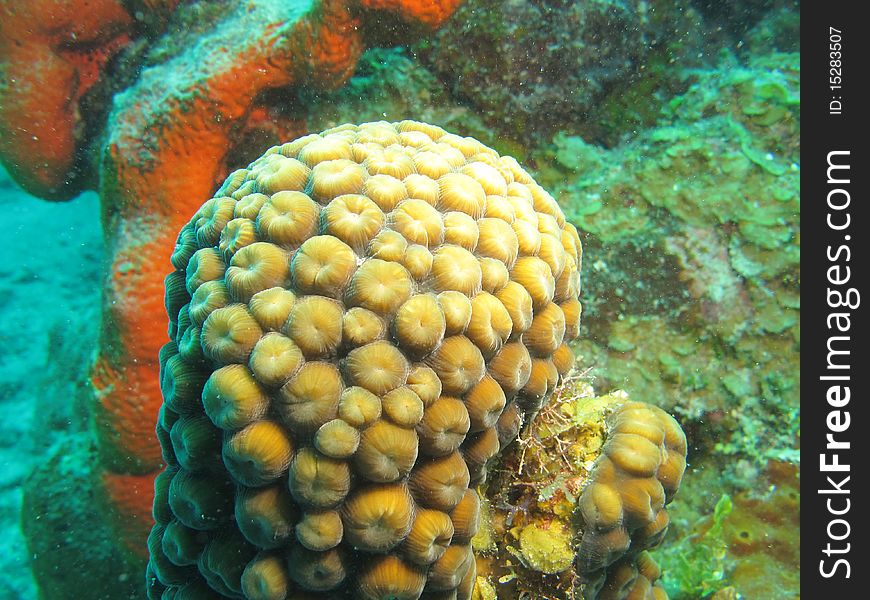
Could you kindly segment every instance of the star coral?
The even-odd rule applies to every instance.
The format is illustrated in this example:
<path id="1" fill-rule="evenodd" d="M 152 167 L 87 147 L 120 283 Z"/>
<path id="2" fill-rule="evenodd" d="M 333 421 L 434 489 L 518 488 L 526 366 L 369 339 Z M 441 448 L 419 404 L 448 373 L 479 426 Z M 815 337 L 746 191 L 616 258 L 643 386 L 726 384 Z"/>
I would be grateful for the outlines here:
<path id="1" fill-rule="evenodd" d="M 660 543 L 670 521 L 663 506 L 674 497 L 685 467 L 686 438 L 674 420 L 659 408 L 627 402 L 624 393 L 595 399 L 582 384 L 561 387 L 555 407 L 547 402 L 574 365 L 567 343 L 578 334 L 580 242 L 552 198 L 511 158 L 429 124 L 406 121 L 344 125 L 272 148 L 247 168 L 233 173 L 180 230 L 166 287 L 181 297 L 167 305 L 173 339 L 161 349 L 164 403 L 157 432 L 167 464 L 155 500 L 146 582 L 150 597 L 208 587 L 221 597 L 285 597 L 293 588 L 314 598 L 471 598 L 474 591 L 492 589 L 491 575 L 511 569 L 513 555 L 528 571 L 520 587 L 570 596 L 584 587 L 588 598 L 666 598 L 656 583 L 661 573 L 645 550 Z M 256 222 L 249 245 L 224 256 L 231 265 L 248 249 L 274 249 L 282 257 L 273 267 L 279 279 L 251 276 L 250 285 L 204 316 L 172 282 L 186 280 L 188 294 L 209 286 L 231 288 L 229 268 L 205 268 L 198 256 L 220 257 L 216 250 L 235 217 Z M 306 199 L 322 217 L 307 239 L 277 237 L 269 203 L 290 193 Z M 369 197 L 353 193 L 387 167 L 395 174 L 404 163 L 415 166 L 397 179 L 406 197 L 381 208 Z M 292 361 L 276 360 L 282 375 L 256 367 L 254 350 L 275 338 L 296 349 Z M 359 309 L 386 323 L 369 336 L 344 338 L 346 314 Z M 287 295 L 283 322 L 255 309 L 255 297 Z M 200 354 L 181 355 L 179 345 L 196 322 L 203 322 Z M 407 253 L 418 244 L 436 256 L 428 268 L 408 271 Z M 267 164 L 302 173 L 279 188 L 262 176 Z M 506 274 L 480 289 L 485 261 L 501 264 Z M 209 422 L 223 430 L 222 461 L 216 455 Z M 308 211 L 286 212 L 287 227 L 309 220 Z M 505 461 L 490 484 L 487 473 L 506 448 Z M 441 274 L 437 256 L 447 249 L 456 249 Z M 492 521 L 509 498 L 521 505 Z M 424 171 L 449 159 L 452 171 Z M 480 578 L 472 547 L 483 553 Z M 525 424 L 525 436 L 518 447 L 512 443 Z M 321 256 L 313 246 L 325 245 L 332 250 Z M 508 530 L 518 546 L 504 546 Z M 545 583 L 541 576 L 555 576 L 555 587 Z M 186 542 L 197 531 L 199 544 Z M 509 476 L 513 468 L 525 481 Z"/>
<path id="2" fill-rule="evenodd" d="M 185 589 L 200 577 L 216 592 L 234 597 L 242 592 L 241 569 L 258 550 L 275 549 L 227 521 L 233 494 L 222 485 L 231 480 L 241 491 L 274 484 L 288 488 L 301 519 L 295 527 L 296 541 L 278 544 L 279 574 L 303 590 L 368 598 L 419 598 L 423 592 L 469 598 L 476 578 L 469 540 L 477 530 L 479 497 L 472 487 L 486 480 L 488 464 L 546 402 L 573 362 L 555 357 L 578 332 L 567 328 L 565 312 L 576 313 L 582 247 L 553 199 L 511 158 L 502 156 L 478 142 L 421 122 L 348 124 L 272 148 L 244 170 L 234 172 L 181 229 L 172 258 L 176 271 L 165 279 L 172 338 L 160 351 L 164 418 L 157 428 L 170 485 L 167 497 L 156 495 L 151 540 L 166 539 L 174 522 L 210 535 L 196 558 L 199 574 L 185 568 L 191 561 L 150 542 L 149 591 Z M 269 315 L 259 323 L 253 299 L 279 290 L 292 297 L 283 323 Z M 375 337 L 344 336 L 345 314 L 359 308 L 388 325 L 374 330 Z M 296 359 L 274 354 L 282 374 L 262 369 L 259 348 L 276 335 L 269 328 L 277 328 Z M 390 174 L 400 191 L 394 202 L 362 194 L 367 179 Z M 217 250 L 237 218 L 254 223 L 246 246 Z M 192 297 L 207 287 L 228 292 L 208 314 Z M 221 463 L 212 450 L 210 429 L 203 415 L 224 432 Z M 188 332 L 200 322 L 200 353 L 182 352 Z M 239 558 L 230 564 L 218 560 L 225 544 L 239 538 Z M 406 256 L 416 246 L 433 257 L 421 265 Z M 483 264 L 501 267 L 482 290 Z M 298 209 L 275 212 L 291 194 Z M 498 294 L 512 283 L 516 290 L 500 299 Z M 368 417 L 362 399 L 376 408 Z M 296 174 L 275 181 L 277 172 Z M 207 492 L 212 476 L 220 485 Z"/>

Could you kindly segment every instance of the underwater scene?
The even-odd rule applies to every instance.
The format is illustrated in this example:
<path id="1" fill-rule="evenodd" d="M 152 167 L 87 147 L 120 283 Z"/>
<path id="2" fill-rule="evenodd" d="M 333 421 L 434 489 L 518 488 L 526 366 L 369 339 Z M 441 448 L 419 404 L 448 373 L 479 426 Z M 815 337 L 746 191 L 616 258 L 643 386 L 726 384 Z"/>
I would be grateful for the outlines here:
<path id="1" fill-rule="evenodd" d="M 772 600 L 800 598 L 800 6 L 779 0 L 0 0 L 0 207 L 9 235 L 1 248 L 0 431 L 0 599 L 487 600 Z"/>

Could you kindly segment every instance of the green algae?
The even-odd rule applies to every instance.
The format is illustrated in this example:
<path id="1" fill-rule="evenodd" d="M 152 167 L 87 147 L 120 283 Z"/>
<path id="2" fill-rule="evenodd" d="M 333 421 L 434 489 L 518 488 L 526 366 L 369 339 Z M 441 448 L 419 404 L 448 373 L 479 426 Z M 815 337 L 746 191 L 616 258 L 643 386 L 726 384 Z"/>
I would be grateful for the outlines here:
<path id="1" fill-rule="evenodd" d="M 663 585 L 674 600 L 693 598 L 706 598 L 725 586 L 726 574 L 728 566 L 728 545 L 723 528 L 726 520 L 733 510 L 733 504 L 729 495 L 723 494 L 716 504 L 712 516 L 712 525 L 702 534 L 685 538 L 663 550 L 656 551 L 656 557 L 663 570 Z"/>
<path id="2" fill-rule="evenodd" d="M 634 398 L 661 405 L 691 420 L 722 411 L 725 421 L 709 433 L 722 437 L 713 451 L 748 457 L 761 463 L 773 457 L 793 457 L 798 431 L 800 233 L 799 154 L 799 62 L 795 54 L 776 53 L 749 58 L 745 64 L 726 53 L 716 68 L 685 70 L 686 87 L 661 108 L 657 125 L 612 148 L 603 148 L 567 131 L 554 136 L 551 146 L 535 155 L 548 167 L 539 169 L 570 218 L 586 236 L 587 254 L 596 260 L 586 267 L 585 338 L 576 344 L 583 364 L 594 365 L 599 382 L 632 390 Z"/>

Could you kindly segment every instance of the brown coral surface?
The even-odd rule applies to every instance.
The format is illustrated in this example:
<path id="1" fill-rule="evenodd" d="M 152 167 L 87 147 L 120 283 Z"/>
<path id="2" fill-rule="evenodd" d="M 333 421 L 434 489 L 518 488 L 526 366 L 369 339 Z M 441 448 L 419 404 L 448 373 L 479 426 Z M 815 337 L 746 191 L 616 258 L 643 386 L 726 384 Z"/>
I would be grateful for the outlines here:
<path id="1" fill-rule="evenodd" d="M 478 142 L 421 122 L 349 124 L 272 148 L 246 169 L 233 173 L 182 229 L 171 261 L 177 270 L 167 277 L 167 303 L 173 339 L 161 351 L 163 406 L 158 432 L 168 466 L 157 483 L 148 580 L 150 598 L 168 589 L 186 595 L 208 587 L 225 597 L 284 598 L 291 589 L 322 598 L 469 598 L 475 582 L 475 563 L 469 542 L 476 528 L 476 485 L 486 479 L 487 465 L 545 403 L 573 363 L 566 343 L 576 334 L 581 248 L 577 234 L 553 199 L 511 157 L 503 157 Z"/>

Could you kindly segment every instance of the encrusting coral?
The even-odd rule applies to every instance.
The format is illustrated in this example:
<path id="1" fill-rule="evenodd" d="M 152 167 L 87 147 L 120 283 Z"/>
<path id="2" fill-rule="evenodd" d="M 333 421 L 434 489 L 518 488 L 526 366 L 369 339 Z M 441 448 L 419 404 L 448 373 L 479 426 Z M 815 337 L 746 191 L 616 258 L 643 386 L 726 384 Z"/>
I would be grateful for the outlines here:
<path id="1" fill-rule="evenodd" d="M 174 537 L 164 544 L 150 543 L 149 597 L 185 596 L 187 588 L 209 586 L 215 597 L 246 598 L 339 597 L 371 599 L 470 598 L 478 576 L 470 542 L 480 528 L 481 500 L 476 488 L 487 481 L 488 467 L 542 408 L 574 365 L 568 343 L 577 333 L 581 241 L 553 199 L 516 163 L 479 143 L 420 122 L 342 125 L 271 149 L 245 169 L 234 173 L 180 231 L 169 282 L 184 277 L 189 295 L 208 285 L 229 292 L 210 313 L 172 288 L 178 298 L 167 304 L 175 337 L 161 352 L 166 421 L 176 421 L 168 435 L 157 428 L 168 465 L 159 480 L 171 479 L 167 492 L 155 496 L 153 538 Z M 685 441 L 677 424 L 662 412 L 638 403 L 620 408 L 578 510 L 587 523 L 576 560 L 590 578 L 602 576 L 614 560 L 641 565 L 634 550 L 657 543 L 668 522 L 661 509 L 676 489 L 684 466 Z M 204 268 L 200 255 L 222 261 L 231 250 L 239 218 L 255 224 L 229 261 L 231 268 Z M 181 354 L 179 343 L 195 320 L 201 323 L 200 353 Z M 175 438 L 204 439 L 180 458 L 170 440 L 178 423 L 186 423 Z M 395 178 L 389 195 L 365 182 L 381 175 Z M 213 432 L 224 430 L 220 461 Z M 191 455 L 212 457 L 211 463 L 188 460 Z M 296 209 L 281 203 L 292 193 Z M 638 585 L 632 571 L 624 588 Z M 247 249 L 256 257 L 236 260 Z"/>

